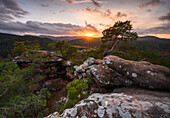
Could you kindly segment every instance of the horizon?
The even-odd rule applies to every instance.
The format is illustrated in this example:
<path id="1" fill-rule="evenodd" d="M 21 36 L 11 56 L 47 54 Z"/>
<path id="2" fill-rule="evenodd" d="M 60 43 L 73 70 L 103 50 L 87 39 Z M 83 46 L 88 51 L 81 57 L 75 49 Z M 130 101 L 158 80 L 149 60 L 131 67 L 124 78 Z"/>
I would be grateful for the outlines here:
<path id="1" fill-rule="evenodd" d="M 77 35 L 73 36 L 74 35 L 68 36 L 70 35 L 62 36 L 64 35 L 58 36 L 44 35 L 35 35 L 25 34 L 21 35 L 19 34 L 5 33 L 1 32 L 0 33 L 5 34 L 13 35 L 24 36 L 31 36 L 35 37 L 46 38 L 44 37 L 51 39 L 50 37 L 55 38 L 68 38 L 66 37 L 71 38 L 72 37 L 73 38 L 77 37 L 78 38 L 85 38 L 89 36 L 75 36 Z M 154 37 L 162 39 L 166 39 L 170 40 L 170 38 L 163 38 L 153 35 L 138 35 L 138 38 L 147 37 Z M 92 38 L 100 38 L 102 37 L 98 37 L 90 36 Z M 52 40 L 53 40 L 53 39 L 52 38 Z"/>
<path id="2" fill-rule="evenodd" d="M 5 33 L 20 35 L 31 35 L 36 36 L 43 35 L 56 37 L 75 36 L 79 36 L 102 37 L 102 31 L 107 28 L 114 25 L 115 21 L 123 21 L 130 20 L 134 30 L 138 33 L 139 36 L 155 36 L 161 38 L 165 38 L 170 39 L 170 11 L 169 7 L 170 5 L 170 0 L 142 0 L 144 1 L 136 0 L 103 0 L 105 1 L 99 0 L 35 0 L 37 1 L 32 0 L 26 1 L 28 0 L 0 0 L 0 7 L 1 11 L 0 16 L 0 32 Z"/>

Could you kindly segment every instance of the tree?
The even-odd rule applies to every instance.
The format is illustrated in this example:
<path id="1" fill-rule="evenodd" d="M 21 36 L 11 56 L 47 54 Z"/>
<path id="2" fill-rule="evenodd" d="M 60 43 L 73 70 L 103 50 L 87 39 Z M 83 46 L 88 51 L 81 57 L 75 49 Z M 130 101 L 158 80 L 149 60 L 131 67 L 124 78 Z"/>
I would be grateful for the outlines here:
<path id="1" fill-rule="evenodd" d="M 40 43 L 39 45 L 38 40 L 30 41 L 26 40 L 26 46 L 28 50 L 28 51 L 35 50 L 40 50 Z"/>
<path id="2" fill-rule="evenodd" d="M 20 55 L 26 51 L 27 49 L 25 43 L 26 42 L 19 42 L 17 41 L 13 44 L 14 46 L 13 50 L 12 48 L 12 53 L 16 55 Z"/>
<path id="3" fill-rule="evenodd" d="M 60 52 L 60 54 L 63 54 L 63 50 L 64 51 L 70 47 L 70 45 L 66 43 L 64 42 L 66 41 L 58 41 L 54 46 L 53 48 L 58 49 L 56 50 Z"/>
<path id="4" fill-rule="evenodd" d="M 64 59 L 69 59 L 74 58 L 77 54 L 77 48 L 72 46 L 71 46 L 66 50 L 64 51 L 62 55 Z"/>
<path id="5" fill-rule="evenodd" d="M 63 56 L 64 59 L 69 59 L 74 58 L 77 54 L 77 48 L 73 46 L 69 45 L 71 44 L 65 43 L 65 41 L 59 41 L 51 47 L 54 49 L 56 49 L 58 54 L 62 54 L 60 55 Z"/>
<path id="6" fill-rule="evenodd" d="M 32 51 L 41 49 L 40 48 L 39 49 L 40 45 L 37 40 L 33 40 L 35 41 L 25 41 L 27 42 L 21 41 L 17 41 L 13 44 L 14 46 L 12 50 L 12 53 L 16 56 L 17 55 L 21 55 L 27 53 L 27 54 L 31 52 Z"/>
<path id="7" fill-rule="evenodd" d="M 120 22 L 122 21 L 118 21 L 113 25 L 114 26 L 107 29 L 102 32 L 103 36 L 102 38 L 102 42 L 106 44 L 109 44 L 110 46 L 106 52 L 105 51 L 103 55 L 105 56 L 109 53 L 113 51 L 118 44 L 122 41 L 132 40 L 136 40 L 138 37 L 137 33 L 132 31 L 133 30 L 132 28 L 132 24 L 131 26 L 130 21 Z"/>

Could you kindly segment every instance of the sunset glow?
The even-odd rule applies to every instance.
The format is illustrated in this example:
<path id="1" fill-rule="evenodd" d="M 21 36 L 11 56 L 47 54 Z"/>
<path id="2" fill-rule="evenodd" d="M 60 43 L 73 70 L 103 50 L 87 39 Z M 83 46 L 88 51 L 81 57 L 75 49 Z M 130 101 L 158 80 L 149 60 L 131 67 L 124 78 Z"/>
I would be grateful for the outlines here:
<path id="1" fill-rule="evenodd" d="M 91 34 L 87 34 L 84 36 L 90 37 L 93 35 Z"/>
<path id="2" fill-rule="evenodd" d="M 169 12 L 170 0 L 135 0 L 137 1 L 129 0 L 45 0 L 36 0 L 36 2 L 33 0 L 8 0 L 6 3 L 6 0 L 1 0 L 2 1 L 0 4 L 2 6 L 0 14 L 0 32 L 25 35 L 26 34 L 34 35 L 63 36 L 77 36 L 98 37 L 102 37 L 102 31 L 112 26 L 117 21 L 124 21 L 129 20 L 132 22 L 133 28 L 139 35 L 146 36 L 152 34 L 158 37 L 165 38 L 170 38 L 170 30 L 169 26 L 170 24 L 169 20 L 170 10 Z M 38 9 L 36 11 L 33 9 Z"/>

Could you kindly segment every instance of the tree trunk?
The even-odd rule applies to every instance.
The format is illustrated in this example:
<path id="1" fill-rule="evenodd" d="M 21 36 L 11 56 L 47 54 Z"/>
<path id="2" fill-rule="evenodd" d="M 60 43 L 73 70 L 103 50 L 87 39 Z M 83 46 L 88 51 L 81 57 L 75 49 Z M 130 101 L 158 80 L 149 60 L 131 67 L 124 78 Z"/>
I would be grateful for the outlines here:
<path id="1" fill-rule="evenodd" d="M 117 40 L 115 44 L 111 47 L 111 49 L 105 52 L 104 53 L 103 55 L 104 57 L 108 55 L 108 53 L 112 52 L 117 45 L 119 44 L 120 40 Z"/>

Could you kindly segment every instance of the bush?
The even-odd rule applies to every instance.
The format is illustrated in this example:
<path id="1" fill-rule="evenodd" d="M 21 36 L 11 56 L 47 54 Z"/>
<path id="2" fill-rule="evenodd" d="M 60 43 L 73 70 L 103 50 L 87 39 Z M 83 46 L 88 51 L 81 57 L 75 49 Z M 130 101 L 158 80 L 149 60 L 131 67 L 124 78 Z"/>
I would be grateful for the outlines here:
<path id="1" fill-rule="evenodd" d="M 46 112 L 46 108 L 47 100 L 50 95 L 50 93 L 44 88 L 40 88 L 40 91 L 38 92 L 31 91 L 29 87 L 30 85 L 34 84 L 34 82 L 33 82 L 35 78 L 41 78 L 43 79 L 40 74 L 34 75 L 34 70 L 35 66 L 31 65 L 29 67 L 22 69 L 18 68 L 16 64 L 14 64 L 11 62 L 4 62 L 0 64 L 0 117 L 38 117 L 38 116 L 42 117 L 44 116 Z M 35 83 L 38 86 L 39 83 Z"/>
<path id="2" fill-rule="evenodd" d="M 72 46 L 70 46 L 67 50 L 63 51 L 62 55 L 64 59 L 71 59 L 76 57 L 77 55 L 77 48 Z"/>
<path id="3" fill-rule="evenodd" d="M 64 110 L 72 107 L 76 104 L 81 100 L 88 97 L 89 93 L 87 90 L 88 89 L 88 85 L 91 83 L 91 79 L 88 77 L 89 78 L 77 79 L 76 81 L 72 81 L 72 83 L 69 83 L 67 87 L 68 93 L 67 97 L 67 101 L 64 105 L 60 110 L 59 112 L 60 114 L 63 113 Z"/>

